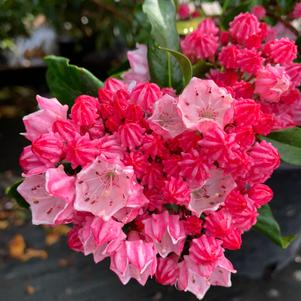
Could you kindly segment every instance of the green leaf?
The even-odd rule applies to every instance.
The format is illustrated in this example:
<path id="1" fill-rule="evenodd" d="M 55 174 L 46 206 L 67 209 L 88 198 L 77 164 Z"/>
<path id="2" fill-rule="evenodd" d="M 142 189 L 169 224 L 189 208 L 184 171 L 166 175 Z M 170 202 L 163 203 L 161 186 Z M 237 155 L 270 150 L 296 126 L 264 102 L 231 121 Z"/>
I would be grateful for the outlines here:
<path id="1" fill-rule="evenodd" d="M 199 23 L 204 19 L 201 17 L 197 17 L 199 18 L 194 18 L 190 20 L 181 20 L 176 22 L 176 26 L 178 34 L 182 35 L 186 35 L 190 33 L 195 30 L 198 27 Z"/>
<path id="2" fill-rule="evenodd" d="M 151 32 L 152 36 L 159 46 L 164 47 L 175 50 L 179 50 L 179 37 L 177 33 L 176 26 L 176 9 L 173 0 L 145 0 L 143 6 L 143 11 L 147 16 L 150 22 L 152 27 Z"/>
<path id="3" fill-rule="evenodd" d="M 148 60 L 151 78 L 152 81 L 163 87 L 172 87 L 177 90 L 177 92 L 181 91 L 183 87 L 183 77 L 180 65 L 179 65 L 178 61 L 167 52 L 162 52 L 159 47 L 167 48 L 175 51 L 179 51 L 179 36 L 176 29 L 176 11 L 174 3 L 172 0 L 145 0 L 143 6 L 143 10 L 147 17 L 148 21 L 151 25 L 151 36 L 148 42 Z"/>
<path id="4" fill-rule="evenodd" d="M 254 226 L 256 230 L 260 231 L 260 232 L 266 236 L 272 241 L 279 246 L 284 249 L 288 247 L 290 244 L 295 238 L 295 236 L 293 235 L 286 236 L 282 236 L 281 231 L 279 225 L 275 219 L 269 206 L 265 205 L 259 209 L 259 211 L 260 215 L 258 216 L 256 225 Z"/>
<path id="5" fill-rule="evenodd" d="M 159 49 L 163 50 L 169 53 L 175 57 L 180 65 L 182 71 L 184 82 L 184 86 L 186 86 L 188 84 L 192 77 L 193 73 L 192 65 L 191 62 L 188 57 L 181 53 L 177 51 L 170 49 L 162 47 L 159 47 Z"/>
<path id="6" fill-rule="evenodd" d="M 99 80 L 91 73 L 88 70 L 69 64 L 69 60 L 67 58 L 56 56 L 51 55 L 46 57 L 44 59 L 48 67 L 46 77 L 49 88 L 52 94 L 62 103 L 71 105 L 74 101 L 77 96 L 84 94 L 93 96 L 97 96 L 98 89 L 102 87 L 103 83 Z"/>
<path id="7" fill-rule="evenodd" d="M 261 138 L 273 144 L 273 146 L 277 148 L 280 154 L 282 160 L 287 163 L 294 165 L 301 165 L 301 128 L 292 128 L 286 130 L 274 132 L 267 137 L 261 137 Z"/>
<path id="8" fill-rule="evenodd" d="M 5 193 L 5 194 L 11 198 L 16 200 L 19 205 L 20 206 L 24 208 L 29 208 L 29 205 L 25 200 L 19 193 L 17 190 L 18 186 L 23 182 L 23 179 L 20 180 L 16 182 L 12 185 L 11 186 L 6 188 Z"/>

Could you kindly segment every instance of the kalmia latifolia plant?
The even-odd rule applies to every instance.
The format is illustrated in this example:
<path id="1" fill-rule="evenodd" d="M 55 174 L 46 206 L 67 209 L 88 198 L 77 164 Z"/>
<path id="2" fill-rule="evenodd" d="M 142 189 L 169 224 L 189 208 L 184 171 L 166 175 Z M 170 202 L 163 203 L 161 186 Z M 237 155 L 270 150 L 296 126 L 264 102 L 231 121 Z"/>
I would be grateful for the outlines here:
<path id="1" fill-rule="evenodd" d="M 182 38 L 178 50 L 179 40 L 175 33 L 175 11 L 172 1 L 145 1 L 143 8 L 152 29 L 151 36 L 153 42 L 128 52 L 130 68 L 119 79 L 111 77 L 102 84 L 87 71 L 74 91 L 85 88 L 83 95 L 76 95 L 68 105 L 59 103 L 66 101 L 67 96 L 49 99 L 37 95 L 39 110 L 24 117 L 25 135 L 31 144 L 23 149 L 20 159 L 24 180 L 16 189 L 30 206 L 33 224 L 70 224 L 71 229 L 68 235 L 69 248 L 87 255 L 92 254 L 96 263 L 109 257 L 111 270 L 116 273 L 124 285 L 133 277 L 143 286 L 150 277 L 163 285 L 174 285 L 180 290 L 192 292 L 200 300 L 211 286 L 231 286 L 231 274 L 237 272 L 225 255 L 225 250 L 238 250 L 241 246 L 244 232 L 250 230 L 257 222 L 261 222 L 261 229 L 270 225 L 263 220 L 272 218 L 267 204 L 273 197 L 273 191 L 264 183 L 281 163 L 277 148 L 270 143 L 274 139 L 264 138 L 273 131 L 301 125 L 301 99 L 298 87 L 301 80 L 301 65 L 296 62 L 297 48 L 294 42 L 286 37 L 275 39 L 271 28 L 251 13 L 241 13 L 230 22 L 228 31 L 223 31 L 213 19 L 206 18 L 202 20 L 196 30 Z M 47 59 L 49 64 L 48 83 L 52 88 L 56 76 L 64 69 L 75 72 L 76 76 L 62 78 L 58 89 L 53 89 L 56 96 L 74 81 L 80 69 L 67 64 L 53 72 L 50 61 L 63 62 L 52 57 Z M 272 237 L 283 245 L 288 245 L 287 237 Z M 93 85 L 98 85 L 97 96 L 91 92 Z M 167 61 L 169 68 L 162 73 L 160 69 Z M 183 75 L 179 82 L 176 78 L 176 71 Z M 86 81 L 91 75 L 91 87 Z M 169 30 L 165 35 L 164 28 Z"/>

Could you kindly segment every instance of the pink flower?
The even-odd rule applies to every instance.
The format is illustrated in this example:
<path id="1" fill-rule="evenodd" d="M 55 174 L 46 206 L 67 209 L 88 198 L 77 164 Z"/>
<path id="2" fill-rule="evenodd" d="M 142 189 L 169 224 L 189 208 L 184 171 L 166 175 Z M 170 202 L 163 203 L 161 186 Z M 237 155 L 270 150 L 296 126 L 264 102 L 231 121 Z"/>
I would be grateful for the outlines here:
<path id="1" fill-rule="evenodd" d="M 180 18 L 180 19 L 185 20 L 183 19 L 188 19 L 190 16 L 190 8 L 188 4 L 187 3 L 183 3 L 179 5 L 177 9 L 177 12 Z"/>
<path id="2" fill-rule="evenodd" d="M 300 86 L 301 82 L 301 64 L 299 63 L 292 63 L 287 65 L 286 64 L 285 69 L 286 72 L 289 76 L 291 81 L 294 86 Z"/>
<path id="3" fill-rule="evenodd" d="M 102 217 L 106 221 L 119 210 L 127 205 L 128 198 L 133 193 L 134 177 L 134 173 L 132 167 L 124 167 L 118 163 L 114 163 L 106 159 L 102 156 L 99 156 L 94 162 L 77 174 L 76 189 L 75 210 L 90 212 L 96 216 Z"/>
<path id="4" fill-rule="evenodd" d="M 238 55 L 237 59 L 237 63 L 240 69 L 245 72 L 249 73 L 254 74 L 262 67 L 262 64 L 263 60 L 259 53 L 254 49 L 242 49 Z"/>
<path id="5" fill-rule="evenodd" d="M 40 161 L 44 162 L 48 166 L 52 164 L 58 163 L 62 158 L 63 154 L 63 144 L 59 136 L 55 134 L 51 133 L 46 133 L 48 134 L 43 134 L 37 139 L 33 141 L 32 146 L 32 152 L 38 157 Z"/>
<path id="6" fill-rule="evenodd" d="M 261 68 L 258 72 L 256 76 L 255 85 L 255 90 L 254 92 L 258 94 L 262 100 L 273 103 L 279 102 L 281 96 L 289 89 L 290 85 L 290 79 L 283 68 L 278 65 L 274 66 L 268 65 L 265 67 Z"/>
<path id="7" fill-rule="evenodd" d="M 58 134 L 64 142 L 67 142 L 71 140 L 78 134 L 79 134 L 80 130 L 71 120 L 66 120 L 68 119 L 64 120 L 58 120 L 54 122 L 52 126 L 52 130 L 53 132 Z"/>
<path id="8" fill-rule="evenodd" d="M 266 204 L 272 200 L 273 196 L 273 192 L 270 187 L 264 184 L 256 184 L 252 186 L 248 192 L 248 196 L 254 203 L 257 208 L 258 208 Z"/>
<path id="9" fill-rule="evenodd" d="M 22 184 L 18 187 L 18 191 L 25 200 L 30 204 L 32 215 L 32 222 L 37 225 L 42 224 L 48 224 L 52 225 L 70 222 L 73 211 L 72 203 L 74 198 L 74 177 L 67 176 L 61 168 L 55 169 L 48 169 L 45 174 L 35 175 L 29 176 L 25 178 Z"/>
<path id="10" fill-rule="evenodd" d="M 251 13 L 254 15 L 259 19 L 261 19 L 265 17 L 266 13 L 266 12 L 265 8 L 261 5 L 255 5 L 253 8 L 252 6 Z"/>
<path id="11" fill-rule="evenodd" d="M 271 41 L 267 43 L 263 49 L 263 53 L 274 63 L 277 64 L 282 64 L 284 65 L 292 63 L 292 62 L 297 56 L 297 47 L 295 43 L 291 40 L 287 38 L 282 38 L 280 39 L 276 39 Z"/>
<path id="12" fill-rule="evenodd" d="M 116 273 L 123 284 L 126 284 L 131 278 L 135 278 L 141 285 L 145 285 L 146 282 L 149 276 L 153 276 L 155 273 L 157 264 L 156 255 L 153 244 L 150 242 L 146 242 L 142 240 L 132 240 L 123 242 L 120 246 L 111 256 L 111 262 L 110 269 Z"/>
<path id="13" fill-rule="evenodd" d="M 104 86 L 103 89 L 111 92 L 116 93 L 120 90 L 122 90 L 126 89 L 126 84 L 122 81 L 112 77 L 110 77 L 104 82 Z"/>
<path id="14" fill-rule="evenodd" d="M 220 209 L 222 210 L 220 210 L 216 212 L 212 212 L 206 217 L 206 221 L 204 225 L 204 227 L 206 230 L 206 234 L 210 235 L 217 238 L 223 239 L 223 238 L 228 236 L 232 229 L 232 221 L 231 214 L 226 210 Z"/>
<path id="15" fill-rule="evenodd" d="M 147 54 L 147 46 L 142 44 L 138 44 L 136 50 L 128 51 L 127 54 L 128 59 L 131 69 L 124 73 L 123 77 L 125 81 L 129 83 L 133 81 L 138 82 L 136 83 L 143 82 L 148 82 L 150 79 L 149 69 L 148 65 Z"/>
<path id="16" fill-rule="evenodd" d="M 158 134 L 163 136 L 167 138 L 174 137 L 183 132 L 185 128 L 177 109 L 177 103 L 176 99 L 166 94 L 161 98 L 155 102 L 154 109 L 152 116 L 147 120 L 149 120 L 149 124 L 152 130 Z"/>
<path id="17" fill-rule="evenodd" d="M 40 110 L 36 112 L 30 114 L 24 117 L 23 120 L 26 131 L 25 135 L 28 140 L 32 141 L 38 138 L 43 134 L 48 133 L 51 129 L 54 122 L 58 120 L 66 119 L 67 115 L 68 105 L 61 105 L 56 98 L 48 99 L 40 96 L 36 96 L 37 100 Z"/>
<path id="18" fill-rule="evenodd" d="M 190 190 L 188 184 L 181 180 L 173 177 L 172 177 L 167 181 L 165 183 L 165 188 L 163 192 L 164 197 L 167 204 L 168 203 L 182 205 L 187 206 L 190 200 Z"/>
<path id="19" fill-rule="evenodd" d="M 174 254 L 164 258 L 159 257 L 157 263 L 157 267 L 155 275 L 155 278 L 157 282 L 163 285 L 175 285 L 179 275 L 178 264 L 178 257 Z"/>
<path id="20" fill-rule="evenodd" d="M 147 218 L 143 220 L 145 234 L 151 238 L 154 243 L 156 249 L 161 257 L 165 258 L 169 253 L 173 252 L 178 255 L 180 255 L 183 249 L 184 245 L 185 233 L 182 221 L 180 221 L 178 215 L 170 215 L 166 210 L 162 213 L 158 214 L 152 214 L 151 217 Z"/>
<path id="21" fill-rule="evenodd" d="M 50 163 L 46 164 L 39 159 L 32 151 L 32 146 L 26 146 L 23 150 L 21 154 L 19 159 L 19 163 L 23 171 L 26 176 L 34 175 L 44 173 L 47 169 L 48 168 L 52 166 L 52 164 Z"/>
<path id="22" fill-rule="evenodd" d="M 230 175 L 224 175 L 223 172 L 217 169 L 215 170 L 213 169 L 210 173 L 208 180 L 204 184 L 199 187 L 192 190 L 191 197 L 191 201 L 189 205 L 189 209 L 194 213 L 199 216 L 205 211 L 210 210 L 217 210 L 224 202 L 227 196 L 232 189 L 235 188 L 236 184 L 233 179 Z"/>
<path id="23" fill-rule="evenodd" d="M 223 249 L 221 246 L 222 242 L 220 240 L 216 240 L 214 237 L 205 235 L 203 235 L 197 239 L 193 239 L 189 251 L 190 258 L 197 264 L 207 265 L 214 266 L 218 260 L 223 254 Z"/>
<path id="24" fill-rule="evenodd" d="M 256 142 L 249 153 L 250 157 L 254 160 L 249 174 L 249 180 L 255 183 L 264 182 L 269 178 L 274 170 L 279 167 L 280 163 L 280 157 L 278 152 L 276 148 L 270 143 L 265 141 Z"/>
<path id="25" fill-rule="evenodd" d="M 74 122 L 78 125 L 84 127 L 89 127 L 95 124 L 96 120 L 99 116 L 98 114 L 98 110 L 99 106 L 98 99 L 87 95 L 81 95 L 76 98 L 76 99 L 74 104 L 71 109 L 71 117 Z"/>
<path id="26" fill-rule="evenodd" d="M 256 103 L 253 99 L 240 99 L 234 103 L 234 121 L 238 124 L 236 125 L 242 126 L 255 125 L 259 119 L 260 117 L 260 104 Z"/>
<path id="27" fill-rule="evenodd" d="M 222 128 L 232 120 L 232 105 L 233 99 L 223 88 L 219 88 L 212 80 L 202 80 L 194 77 L 186 87 L 180 96 L 179 95 L 178 108 L 182 115 L 183 122 L 187 128 L 196 129 L 200 130 L 202 132 L 216 124 Z"/>
<path id="28" fill-rule="evenodd" d="M 185 219 L 183 223 L 186 235 L 199 235 L 201 232 L 203 224 L 202 220 L 196 216 L 192 215 L 193 216 L 189 216 Z"/>
<path id="29" fill-rule="evenodd" d="M 80 135 L 75 136 L 73 140 L 69 141 L 67 146 L 66 153 L 66 161 L 70 162 L 72 167 L 72 168 L 76 168 L 78 166 L 84 167 L 85 166 L 93 161 L 100 152 L 100 151 L 97 146 L 97 141 L 92 141 L 89 139 L 87 134 L 84 136 L 78 136 Z"/>
<path id="30" fill-rule="evenodd" d="M 191 152 L 187 153 L 182 153 L 182 160 L 178 163 L 181 168 L 180 175 L 184 177 L 188 181 L 190 186 L 193 187 L 201 186 L 208 177 L 208 173 L 209 169 L 207 164 L 204 161 L 204 159 L 196 149 L 193 149 Z"/>
<path id="31" fill-rule="evenodd" d="M 193 61 L 210 58 L 214 56 L 217 50 L 218 46 L 218 38 L 213 34 L 209 34 L 203 31 L 199 28 L 198 28 L 190 34 L 186 35 L 184 39 L 181 42 L 181 46 L 183 53 L 187 56 Z"/>
<path id="32" fill-rule="evenodd" d="M 219 31 L 219 30 L 215 23 L 213 19 L 209 18 L 205 18 L 200 22 L 198 26 L 198 30 L 207 34 L 218 35 Z"/>
<path id="33" fill-rule="evenodd" d="M 132 90 L 131 95 L 131 101 L 136 104 L 140 106 L 146 113 L 152 113 L 154 104 L 157 100 L 161 97 L 162 93 L 159 87 L 155 84 L 146 82 L 147 83 L 140 83 L 136 85 L 136 87 Z"/>
<path id="34" fill-rule="evenodd" d="M 232 68 L 234 69 L 238 67 L 238 63 L 237 60 L 241 50 L 235 45 L 231 45 L 230 43 L 230 45 L 223 47 L 219 55 L 219 59 L 225 68 Z"/>
<path id="35" fill-rule="evenodd" d="M 232 22 L 230 22 L 230 27 L 229 31 L 234 39 L 239 43 L 242 44 L 246 42 L 250 38 L 255 35 L 259 34 L 261 31 L 259 22 L 255 15 L 254 15 L 250 13 L 241 13 L 237 16 L 236 16 Z"/>
<path id="36" fill-rule="evenodd" d="M 116 136 L 117 135 L 107 135 L 97 140 L 97 148 L 100 154 L 104 156 L 108 159 L 122 159 L 123 157 L 123 150 Z"/>
<path id="37" fill-rule="evenodd" d="M 126 123 L 126 124 L 119 127 L 118 133 L 121 143 L 122 146 L 128 148 L 132 150 L 141 145 L 143 139 L 143 135 L 145 130 L 139 125 L 135 123 Z"/>
<path id="38" fill-rule="evenodd" d="M 191 260 L 189 256 L 184 256 L 184 260 L 178 264 L 179 270 L 179 277 L 177 282 L 177 286 L 179 290 L 188 291 L 194 294 L 199 300 L 203 298 L 210 287 L 210 283 L 208 277 L 204 276 L 201 270 L 201 266 L 197 265 Z"/>

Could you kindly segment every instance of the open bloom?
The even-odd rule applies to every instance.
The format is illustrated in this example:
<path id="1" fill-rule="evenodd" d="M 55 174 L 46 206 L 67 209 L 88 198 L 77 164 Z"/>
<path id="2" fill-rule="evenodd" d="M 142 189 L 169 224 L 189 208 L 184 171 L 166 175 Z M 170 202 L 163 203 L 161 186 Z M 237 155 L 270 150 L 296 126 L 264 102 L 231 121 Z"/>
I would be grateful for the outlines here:
<path id="1" fill-rule="evenodd" d="M 197 129 L 201 131 L 205 131 L 213 125 L 216 124 L 222 128 L 231 121 L 233 112 L 232 105 L 233 100 L 230 94 L 227 93 L 225 89 L 219 87 L 211 80 L 203 80 L 196 78 L 192 78 L 190 82 L 179 97 L 178 108 L 181 112 L 183 121 L 186 127 L 192 129 Z"/>
<path id="2" fill-rule="evenodd" d="M 119 163 L 110 161 L 101 156 L 100 155 L 91 165 L 84 169 L 78 174 L 76 184 L 76 190 L 75 209 L 81 211 L 85 211 L 93 213 L 94 215 L 102 217 L 104 220 L 108 220 L 112 216 L 119 210 L 126 206 L 129 197 L 133 192 L 134 180 L 133 175 L 134 173 L 132 167 L 124 167 Z"/>

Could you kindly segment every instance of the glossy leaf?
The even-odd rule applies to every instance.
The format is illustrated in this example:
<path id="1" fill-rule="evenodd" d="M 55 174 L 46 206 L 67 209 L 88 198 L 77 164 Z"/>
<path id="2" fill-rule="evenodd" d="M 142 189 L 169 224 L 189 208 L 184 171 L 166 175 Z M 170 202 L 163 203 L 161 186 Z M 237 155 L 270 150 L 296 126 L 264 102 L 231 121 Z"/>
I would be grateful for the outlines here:
<path id="1" fill-rule="evenodd" d="M 180 65 L 183 75 L 184 82 L 184 86 L 186 86 L 189 82 L 191 79 L 193 74 L 193 70 L 191 62 L 188 57 L 181 53 L 177 51 L 170 49 L 162 47 L 159 47 L 159 49 L 163 50 L 169 53 L 176 58 L 176 59 Z"/>
<path id="2" fill-rule="evenodd" d="M 260 137 L 267 141 L 272 143 L 278 150 L 280 154 L 282 160 L 287 163 L 295 165 L 301 165 L 301 128 L 292 128 L 286 130 L 274 132 L 267 137 Z"/>
<path id="3" fill-rule="evenodd" d="M 19 193 L 17 190 L 18 186 L 24 181 L 22 179 L 16 182 L 12 185 L 11 186 L 6 188 L 5 193 L 5 194 L 11 198 L 16 200 L 19 205 L 20 206 L 24 208 L 29 208 L 29 205 L 25 200 Z"/>
<path id="4" fill-rule="evenodd" d="M 269 238 L 269 239 L 282 248 L 286 249 L 295 238 L 295 236 L 293 235 L 286 236 L 282 236 L 279 224 L 277 222 L 274 217 L 270 208 L 268 205 L 266 205 L 262 207 L 259 210 L 260 215 L 258 216 L 256 225 L 254 226 L 256 230 L 260 231 L 263 234 Z"/>
<path id="5" fill-rule="evenodd" d="M 176 59 L 168 53 L 161 51 L 159 47 L 167 48 L 175 51 L 179 51 L 179 36 L 176 29 L 176 11 L 174 3 L 172 0 L 146 0 L 143 5 L 143 10 L 147 17 L 147 22 L 151 23 L 151 36 L 148 42 L 148 60 L 151 78 L 152 81 L 163 87 L 171 87 L 177 90 L 178 92 L 182 90 L 183 86 L 183 77 L 180 65 Z"/>
<path id="6" fill-rule="evenodd" d="M 69 64 L 69 60 L 67 58 L 56 56 L 46 56 L 45 61 L 48 67 L 46 76 L 48 85 L 51 92 L 61 103 L 66 104 L 72 104 L 75 98 L 81 94 L 85 94 L 93 96 L 97 96 L 98 89 L 102 87 L 103 83 L 99 80 L 91 73 L 88 70 Z"/>

